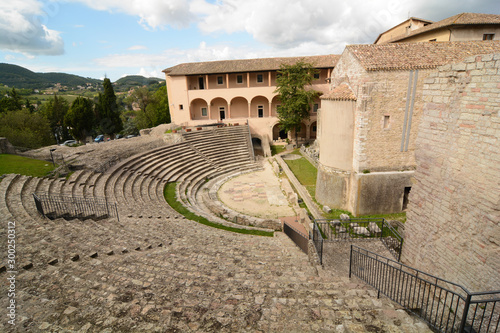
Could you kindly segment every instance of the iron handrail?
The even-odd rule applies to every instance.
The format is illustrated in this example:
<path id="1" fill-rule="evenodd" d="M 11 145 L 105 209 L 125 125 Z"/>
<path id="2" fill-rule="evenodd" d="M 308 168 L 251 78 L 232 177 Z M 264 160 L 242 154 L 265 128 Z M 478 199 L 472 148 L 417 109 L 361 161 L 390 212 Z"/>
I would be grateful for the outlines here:
<path id="1" fill-rule="evenodd" d="M 349 277 L 354 275 L 361 279 L 391 299 L 428 322 L 433 328 L 442 332 L 462 332 L 469 330 L 476 329 L 480 332 L 489 332 L 493 320 L 493 332 L 497 332 L 500 320 L 500 306 L 496 306 L 500 299 L 500 290 L 477 292 L 471 292 L 463 286 L 422 271 L 351 244 L 349 272 Z M 494 297 L 475 300 L 471 298 L 489 295 Z"/>

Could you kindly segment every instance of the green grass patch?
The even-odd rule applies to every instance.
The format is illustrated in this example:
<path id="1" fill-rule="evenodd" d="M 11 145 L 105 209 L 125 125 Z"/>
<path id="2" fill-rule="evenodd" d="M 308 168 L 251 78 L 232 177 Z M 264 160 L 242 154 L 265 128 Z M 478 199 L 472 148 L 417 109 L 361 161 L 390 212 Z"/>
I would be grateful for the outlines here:
<path id="1" fill-rule="evenodd" d="M 164 188 L 164 195 L 165 199 L 170 206 L 179 213 L 184 216 L 188 219 L 211 227 L 228 231 L 244 234 L 248 234 L 252 235 L 273 237 L 274 232 L 255 230 L 240 229 L 227 226 L 212 222 L 203 217 L 199 216 L 195 214 L 190 211 L 177 200 L 176 195 L 176 182 L 168 182 Z"/>
<path id="2" fill-rule="evenodd" d="M 316 185 L 317 171 L 316 167 L 309 162 L 306 158 L 302 157 L 302 158 L 294 160 L 285 160 L 285 162 L 291 170 L 300 183 L 307 189 L 312 198 L 315 198 Z"/>
<path id="3" fill-rule="evenodd" d="M 401 212 L 399 213 L 385 214 L 369 215 L 365 215 L 358 217 L 361 218 L 383 218 L 387 220 L 397 220 L 403 223 L 407 222 L 406 221 L 406 212 Z"/>
<path id="4" fill-rule="evenodd" d="M 168 134 L 173 132 L 173 130 L 179 131 L 180 129 L 181 131 L 181 127 L 180 127 L 173 129 L 169 129 L 165 131 L 165 134 Z"/>
<path id="5" fill-rule="evenodd" d="M 6 154 L 0 154 L 0 174 L 7 174 L 12 173 L 30 176 L 39 177 L 44 177 L 54 169 L 53 164 L 50 162 L 20 156 L 16 155 Z"/>
<path id="6" fill-rule="evenodd" d="M 272 156 L 276 155 L 285 151 L 286 147 L 287 146 L 281 145 L 272 145 L 270 146 L 271 150 Z"/>

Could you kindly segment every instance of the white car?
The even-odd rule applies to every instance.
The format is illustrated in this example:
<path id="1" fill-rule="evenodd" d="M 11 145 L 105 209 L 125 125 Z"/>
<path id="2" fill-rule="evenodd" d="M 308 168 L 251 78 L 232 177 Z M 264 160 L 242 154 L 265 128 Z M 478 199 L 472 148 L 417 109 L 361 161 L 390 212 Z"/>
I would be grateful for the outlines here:
<path id="1" fill-rule="evenodd" d="M 62 146 L 70 146 L 74 145 L 78 143 L 76 140 L 67 140 L 63 143 L 59 145 Z"/>

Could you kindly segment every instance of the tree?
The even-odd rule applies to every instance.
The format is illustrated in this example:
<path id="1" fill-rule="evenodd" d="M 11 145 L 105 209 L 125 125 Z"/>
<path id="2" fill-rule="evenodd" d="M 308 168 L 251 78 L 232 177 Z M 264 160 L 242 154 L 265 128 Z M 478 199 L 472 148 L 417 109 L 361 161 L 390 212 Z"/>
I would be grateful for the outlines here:
<path id="1" fill-rule="evenodd" d="M 91 130 L 94 124 L 94 117 L 93 102 L 86 98 L 82 97 L 78 97 L 72 104 L 64 119 L 64 123 L 69 129 L 69 131 L 74 138 L 80 141 L 83 141 Z"/>
<path id="2" fill-rule="evenodd" d="M 158 126 L 158 125 L 171 122 L 171 118 L 169 110 L 168 96 L 166 86 L 162 85 L 153 95 L 154 99 L 152 104 L 147 107 L 155 109 L 155 114 L 153 120 L 153 126 Z"/>
<path id="3" fill-rule="evenodd" d="M 18 93 L 15 88 L 11 88 L 13 89 L 5 95 L 8 95 L 0 99 L 0 112 L 15 111 L 21 110 L 22 108 L 22 104 L 21 97 Z"/>
<path id="4" fill-rule="evenodd" d="M 296 144 L 302 120 L 309 119 L 309 113 L 313 103 L 320 93 L 306 87 L 312 85 L 313 75 L 317 72 L 311 64 L 300 61 L 293 65 L 282 64 L 278 72 L 278 76 L 276 82 L 277 87 L 275 92 L 278 92 L 281 103 L 277 110 L 277 114 L 280 124 L 280 128 L 286 131 L 295 131 Z"/>
<path id="5" fill-rule="evenodd" d="M 111 82 L 109 78 L 105 78 L 103 84 L 104 89 L 103 94 L 99 93 L 96 111 L 96 117 L 98 121 L 98 129 L 103 133 L 112 135 L 119 132 L 123 129 L 123 126 L 118 106 L 116 100 L 116 96 L 113 89 Z"/>
<path id="6" fill-rule="evenodd" d="M 12 145 L 20 147 L 33 149 L 53 144 L 55 140 L 53 134 L 52 136 L 50 125 L 47 119 L 37 113 L 30 114 L 28 110 L 20 110 L 18 111 L 10 111 L 0 114 L 0 137 L 6 137 Z"/>
<path id="7" fill-rule="evenodd" d="M 58 142 L 58 143 L 65 140 L 71 138 L 67 129 L 64 125 L 64 118 L 69 109 L 69 104 L 67 100 L 56 95 L 54 97 L 50 99 L 44 104 L 42 106 L 40 111 L 43 116 L 48 120 L 52 131 Z"/>
<path id="8" fill-rule="evenodd" d="M 166 90 L 166 86 L 161 86 L 154 94 L 145 87 L 139 88 L 134 90 L 127 100 L 131 104 L 136 104 L 141 110 L 136 112 L 134 120 L 138 129 L 154 127 L 164 123 L 170 123 L 170 117 L 168 101 L 168 96 Z"/>

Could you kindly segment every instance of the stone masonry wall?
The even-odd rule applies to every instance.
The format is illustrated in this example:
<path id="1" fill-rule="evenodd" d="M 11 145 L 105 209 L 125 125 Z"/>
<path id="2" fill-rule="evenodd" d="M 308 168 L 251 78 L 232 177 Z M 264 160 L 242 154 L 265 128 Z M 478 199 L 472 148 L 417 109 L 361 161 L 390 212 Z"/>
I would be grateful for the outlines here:
<path id="1" fill-rule="evenodd" d="M 367 170 L 371 172 L 382 171 L 392 171 L 411 170 L 415 168 L 414 151 L 414 145 L 420 116 L 423 108 L 422 93 L 425 78 L 429 75 L 430 70 L 419 70 L 416 91 L 410 138 L 408 150 L 404 152 L 400 151 L 402 138 L 410 70 L 372 71 L 366 71 L 352 54 L 347 49 L 337 63 L 332 75 L 332 88 L 347 82 L 357 97 L 355 122 L 354 145 L 353 171 L 360 172 Z M 384 128 L 384 116 L 389 116 L 388 126 Z"/>
<path id="2" fill-rule="evenodd" d="M 402 259 L 404 263 L 451 281 L 461 284 L 472 291 L 500 290 L 500 97 L 500 54 L 470 57 L 462 63 L 442 66 L 425 80 L 423 98 L 426 103 L 418 134 L 416 155 L 417 167 L 415 175 L 416 183 L 412 188 L 406 226 L 406 235 Z"/>

